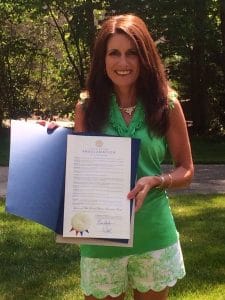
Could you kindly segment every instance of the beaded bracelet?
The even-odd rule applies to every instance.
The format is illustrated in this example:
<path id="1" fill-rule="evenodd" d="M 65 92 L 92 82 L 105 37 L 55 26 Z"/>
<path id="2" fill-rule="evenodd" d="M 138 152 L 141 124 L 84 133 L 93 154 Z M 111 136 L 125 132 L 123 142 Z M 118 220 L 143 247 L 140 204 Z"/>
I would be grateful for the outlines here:
<path id="1" fill-rule="evenodd" d="M 159 189 L 162 189 L 164 186 L 165 181 L 165 177 L 161 175 L 160 175 L 156 177 L 159 177 L 160 181 L 161 179 L 160 184 L 155 188 Z"/>
<path id="2" fill-rule="evenodd" d="M 160 178 L 160 183 L 156 188 L 160 189 L 164 188 L 165 182 L 165 177 L 161 175 L 158 175 L 160 176 L 156 176 Z M 171 174 L 170 173 L 166 174 L 168 175 L 170 181 L 168 185 L 167 184 L 167 188 L 170 188 L 173 182 L 173 179 Z"/>
<path id="3" fill-rule="evenodd" d="M 173 182 L 173 179 L 171 174 L 169 173 L 168 172 L 168 176 L 170 180 L 170 181 L 167 187 L 168 188 L 170 188 Z"/>

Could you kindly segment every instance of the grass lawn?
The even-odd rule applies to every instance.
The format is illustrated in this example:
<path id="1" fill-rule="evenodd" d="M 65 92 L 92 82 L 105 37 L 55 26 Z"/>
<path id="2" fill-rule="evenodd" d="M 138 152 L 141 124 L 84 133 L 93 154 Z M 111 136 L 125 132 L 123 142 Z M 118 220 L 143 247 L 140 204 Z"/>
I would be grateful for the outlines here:
<path id="1" fill-rule="evenodd" d="M 19 299 L 23 300 L 38 299 L 70 299 L 79 300 L 83 299 L 79 285 L 79 251 L 76 245 L 59 245 L 54 242 L 54 233 L 47 229 L 30 221 L 19 218 L 8 214 L 4 212 L 4 201 L 0 201 L 0 299 Z M 186 196 L 175 196 L 171 198 L 171 205 L 180 234 L 186 266 L 187 276 L 182 280 L 171 290 L 170 297 L 171 300 L 224 300 L 225 276 L 225 233 L 224 229 L 225 211 L 225 195 L 188 195 Z"/>

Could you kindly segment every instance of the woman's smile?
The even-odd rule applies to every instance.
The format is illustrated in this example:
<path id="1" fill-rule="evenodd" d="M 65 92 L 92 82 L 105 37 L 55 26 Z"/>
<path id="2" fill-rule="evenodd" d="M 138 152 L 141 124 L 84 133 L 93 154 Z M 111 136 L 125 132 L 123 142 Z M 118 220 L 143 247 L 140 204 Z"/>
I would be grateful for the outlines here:
<path id="1" fill-rule="evenodd" d="M 124 76 L 131 74 L 132 71 L 128 70 L 116 70 L 115 72 L 117 75 Z"/>

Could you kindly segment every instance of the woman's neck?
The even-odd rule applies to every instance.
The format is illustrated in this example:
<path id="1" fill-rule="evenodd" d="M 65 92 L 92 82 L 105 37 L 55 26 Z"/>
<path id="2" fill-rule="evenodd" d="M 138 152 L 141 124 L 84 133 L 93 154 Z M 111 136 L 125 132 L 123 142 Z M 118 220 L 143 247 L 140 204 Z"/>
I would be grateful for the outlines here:
<path id="1" fill-rule="evenodd" d="M 127 89 L 115 88 L 116 99 L 119 106 L 120 107 L 125 107 L 123 108 L 134 106 L 136 105 L 136 89 L 132 88 Z"/>

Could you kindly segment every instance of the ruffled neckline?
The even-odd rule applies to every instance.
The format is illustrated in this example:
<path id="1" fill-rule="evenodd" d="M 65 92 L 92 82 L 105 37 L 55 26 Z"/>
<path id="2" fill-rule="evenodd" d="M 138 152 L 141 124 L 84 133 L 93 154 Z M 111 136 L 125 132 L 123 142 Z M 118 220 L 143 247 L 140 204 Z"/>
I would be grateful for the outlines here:
<path id="1" fill-rule="evenodd" d="M 111 100 L 111 105 L 109 117 L 109 121 L 110 123 L 117 132 L 119 136 L 132 136 L 135 134 L 136 130 L 140 128 L 144 123 L 145 119 L 145 115 L 143 107 L 139 99 L 138 99 L 135 111 L 134 112 L 133 116 L 129 124 L 126 124 L 126 123 L 119 108 L 118 104 L 117 104 L 115 95 L 112 95 Z"/>

